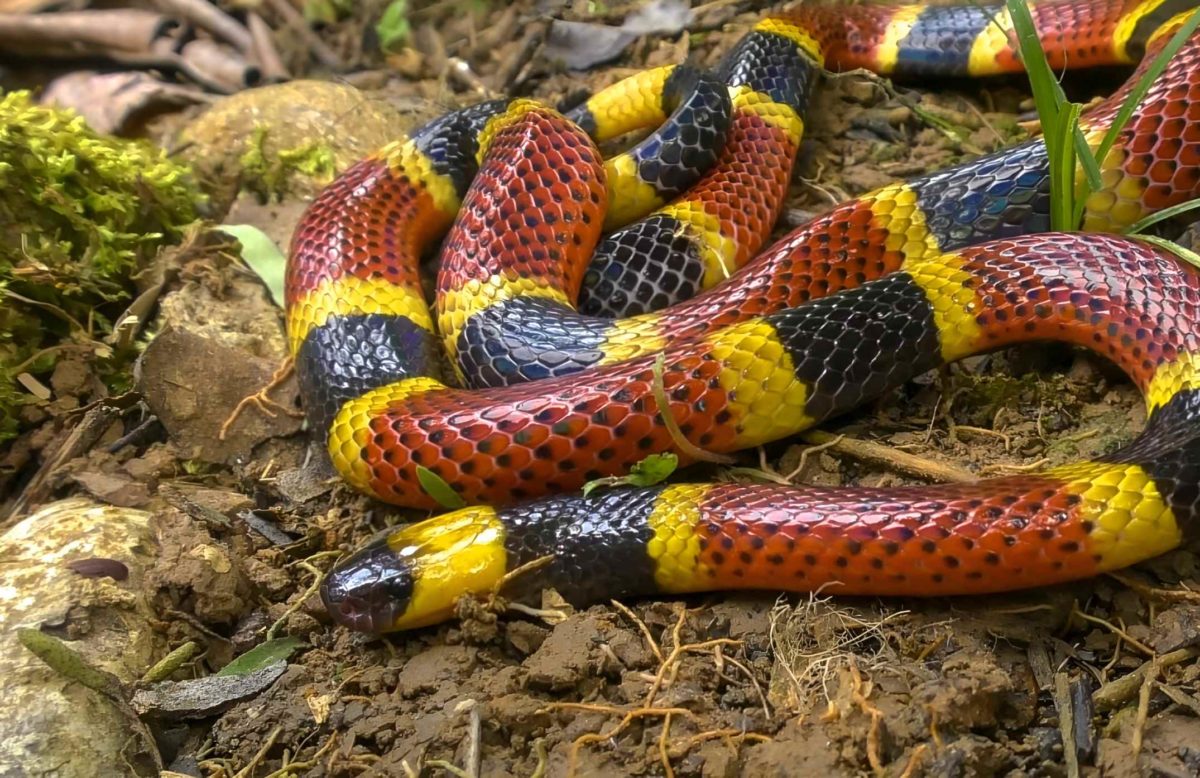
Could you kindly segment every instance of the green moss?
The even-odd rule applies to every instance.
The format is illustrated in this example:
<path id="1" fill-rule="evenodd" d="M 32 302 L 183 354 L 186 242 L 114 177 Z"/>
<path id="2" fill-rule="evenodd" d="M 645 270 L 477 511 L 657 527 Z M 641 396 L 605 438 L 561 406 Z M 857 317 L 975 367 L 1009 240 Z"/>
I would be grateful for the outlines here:
<path id="1" fill-rule="evenodd" d="M 131 276 L 143 267 L 161 245 L 177 240 L 184 226 L 195 221 L 200 198 L 187 167 L 170 160 L 162 150 L 144 142 L 113 139 L 96 133 L 72 112 L 36 106 L 25 91 L 0 95 L 0 298 L 0 440 L 17 432 L 17 407 L 31 398 L 14 384 L 20 371 L 35 374 L 51 369 L 55 348 L 68 340 L 100 340 L 111 331 L 111 319 L 120 312 L 132 289 Z M 41 351 L 46 356 L 30 360 Z"/>
<path id="2" fill-rule="evenodd" d="M 291 149 L 282 150 L 273 155 L 266 150 L 268 128 L 256 127 L 239 161 L 243 186 L 266 199 L 280 198 L 286 191 L 288 181 L 294 173 L 300 173 L 321 183 L 327 183 L 332 180 L 336 167 L 336 161 L 332 149 L 315 142 L 310 143 Z"/>

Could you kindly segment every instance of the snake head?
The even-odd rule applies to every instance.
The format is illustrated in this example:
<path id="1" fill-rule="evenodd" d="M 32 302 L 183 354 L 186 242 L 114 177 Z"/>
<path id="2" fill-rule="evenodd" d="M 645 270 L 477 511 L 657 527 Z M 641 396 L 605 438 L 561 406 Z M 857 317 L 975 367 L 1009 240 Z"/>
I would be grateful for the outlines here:
<path id="1" fill-rule="evenodd" d="M 360 632 L 377 633 L 390 631 L 407 609 L 413 593 L 413 572 L 411 566 L 390 548 L 387 537 L 382 537 L 360 549 L 330 572 L 321 587 L 321 597 L 329 613 L 338 624 Z"/>
<path id="2" fill-rule="evenodd" d="M 425 626 L 449 619 L 460 596 L 485 594 L 500 584 L 507 570 L 508 557 L 503 526 L 492 509 L 480 506 L 466 508 L 386 532 L 334 567 L 327 576 L 320 590 L 325 606 L 337 623 L 360 632 L 380 633 Z"/>

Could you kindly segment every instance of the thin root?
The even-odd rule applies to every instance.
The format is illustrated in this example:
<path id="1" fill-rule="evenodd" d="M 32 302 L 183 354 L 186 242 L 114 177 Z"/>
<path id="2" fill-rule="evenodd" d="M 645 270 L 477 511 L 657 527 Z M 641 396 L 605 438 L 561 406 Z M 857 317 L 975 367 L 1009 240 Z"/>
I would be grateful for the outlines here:
<path id="1" fill-rule="evenodd" d="M 243 398 L 223 423 L 218 434 L 218 439 L 224 441 L 232 426 L 246 408 L 253 404 L 261 413 L 269 418 L 275 418 L 277 414 L 270 409 L 274 408 L 287 415 L 296 418 L 303 418 L 303 412 L 285 406 L 269 398 L 269 393 L 280 385 L 290 377 L 294 369 L 294 360 L 289 356 L 273 374 L 268 384 L 253 394 Z"/>
<path id="2" fill-rule="evenodd" d="M 899 778 L 910 778 L 915 772 L 921 762 L 923 761 L 928 748 L 926 744 L 919 744 L 913 751 L 904 769 L 900 774 Z"/>
<path id="3" fill-rule="evenodd" d="M 268 736 L 256 754 L 251 758 L 250 762 L 233 775 L 233 778 L 247 778 L 252 775 L 257 765 L 263 761 L 275 743 L 282 731 L 282 726 L 276 726 Z"/>
<path id="4" fill-rule="evenodd" d="M 661 664 L 664 660 L 661 648 L 655 640 L 646 624 L 628 607 L 616 600 L 610 600 L 611 604 L 619 611 L 629 619 L 634 622 L 639 629 L 647 643 L 650 649 Z"/>
<path id="5" fill-rule="evenodd" d="M 1076 616 L 1088 622 L 1102 626 L 1121 638 L 1127 643 L 1149 657 L 1153 657 L 1155 653 L 1153 649 L 1130 635 L 1126 631 L 1106 620 L 1086 613 L 1079 609 L 1076 603 L 1073 607 L 1072 616 Z"/>
<path id="6" fill-rule="evenodd" d="M 851 698 L 859 707 L 862 712 L 870 717 L 871 723 L 867 737 L 867 759 L 874 773 L 881 776 L 886 772 L 880 755 L 881 739 L 880 731 L 883 713 L 867 699 L 872 686 L 869 680 L 864 682 L 858 668 L 856 658 L 851 654 L 849 666 L 852 681 Z"/>
<path id="7" fill-rule="evenodd" d="M 661 646 L 653 640 L 648 628 L 628 609 L 617 604 L 618 609 L 638 624 L 644 636 L 660 661 L 659 669 L 650 681 L 650 687 L 641 705 L 631 709 L 596 703 L 554 703 L 543 710 L 561 709 L 593 712 L 608 715 L 622 715 L 621 721 L 609 730 L 581 735 L 573 742 L 569 754 L 567 776 L 576 775 L 579 752 L 585 745 L 607 741 L 619 735 L 636 719 L 651 716 L 663 717 L 663 729 L 658 739 L 657 747 L 665 775 L 673 778 L 674 772 L 670 760 L 670 728 L 674 715 L 693 719 L 695 714 L 684 708 L 656 707 L 655 701 L 660 691 L 672 682 L 678 669 L 683 654 L 714 650 L 714 660 L 734 663 L 750 676 L 749 670 L 733 660 L 716 654 L 716 648 L 727 645 L 741 645 L 740 641 L 729 639 L 716 639 L 690 644 L 682 643 L 682 632 L 689 611 L 681 606 L 678 618 L 672 630 L 672 651 L 663 658 Z M 751 681 L 758 684 L 751 674 Z"/>

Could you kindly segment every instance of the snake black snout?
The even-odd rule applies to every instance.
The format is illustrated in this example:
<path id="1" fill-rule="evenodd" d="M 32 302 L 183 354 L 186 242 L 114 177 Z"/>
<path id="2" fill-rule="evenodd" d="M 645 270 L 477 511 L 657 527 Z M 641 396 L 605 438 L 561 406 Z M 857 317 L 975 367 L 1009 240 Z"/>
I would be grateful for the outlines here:
<path id="1" fill-rule="evenodd" d="M 353 630 L 371 633 L 387 631 L 406 610 L 411 599 L 414 579 L 411 566 L 388 546 L 386 538 L 382 538 L 357 552 L 330 572 L 321 587 L 321 597 L 329 612 L 337 623 Z"/>

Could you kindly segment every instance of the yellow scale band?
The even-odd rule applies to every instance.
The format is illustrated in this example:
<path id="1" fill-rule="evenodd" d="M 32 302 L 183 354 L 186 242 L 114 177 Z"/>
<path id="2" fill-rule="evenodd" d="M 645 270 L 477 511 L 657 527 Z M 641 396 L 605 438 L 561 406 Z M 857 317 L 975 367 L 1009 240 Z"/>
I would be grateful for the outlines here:
<path id="1" fill-rule="evenodd" d="M 602 347 L 603 357 L 597 364 L 608 365 L 666 349 L 671 339 L 662 333 L 661 316 L 655 312 L 634 317 L 614 320 L 605 334 L 605 340 Z"/>
<path id="2" fill-rule="evenodd" d="M 890 251 L 902 253 L 907 263 L 939 258 L 943 256 L 935 238 L 926 227 L 923 213 L 917 205 L 917 194 L 903 183 L 880 188 L 870 195 L 872 211 L 876 214 L 877 220 L 890 231 L 884 242 Z M 608 331 L 603 349 L 605 356 L 598 364 L 610 364 L 645 355 L 664 348 L 670 339 L 661 332 L 661 317 L 656 312 L 613 322 Z M 693 214 L 681 211 L 673 217 L 684 221 Z M 717 267 L 720 260 L 711 260 Z"/>
<path id="3" fill-rule="evenodd" d="M 390 535 L 387 540 L 389 548 L 405 562 L 413 565 L 413 588 L 406 610 L 391 626 L 395 629 L 410 629 L 442 621 L 452 615 L 458 598 L 468 594 L 482 594 L 490 591 L 502 580 L 507 570 L 506 531 L 495 511 L 488 507 L 470 507 L 412 525 Z"/>
<path id="4" fill-rule="evenodd" d="M 900 6 L 895 11 L 886 28 L 884 38 L 875 51 L 877 74 L 882 75 L 889 75 L 894 72 L 899 58 L 900 43 L 908 36 L 920 15 L 928 7 L 924 5 Z"/>
<path id="5" fill-rule="evenodd" d="M 665 120 L 662 103 L 662 94 L 667 80 L 677 66 L 667 65 L 639 72 L 597 92 L 586 104 L 595 124 L 595 141 L 606 142 L 626 133 L 659 124 Z"/>
<path id="6" fill-rule="evenodd" d="M 552 116 L 560 115 L 554 109 L 532 99 L 520 98 L 512 101 L 503 113 L 497 115 L 488 120 L 479 135 L 476 162 L 481 165 L 490 148 L 491 143 L 498 133 L 511 126 L 528 114 L 534 112 Z"/>
<path id="7" fill-rule="evenodd" d="M 1151 35 L 1148 39 L 1146 44 L 1147 48 L 1158 41 L 1160 38 L 1173 35 L 1177 32 L 1179 27 L 1187 21 L 1195 10 L 1194 8 L 1179 13 L 1172 17 L 1166 22 L 1158 27 Z"/>
<path id="8" fill-rule="evenodd" d="M 427 305 L 420 291 L 396 285 L 382 279 L 362 279 L 352 275 L 334 279 L 325 279 L 315 288 L 307 291 L 288 309 L 287 332 L 291 353 L 295 355 L 311 330 L 324 324 L 334 315 L 377 314 L 405 316 L 419 326 L 432 331 L 433 323 Z M 375 155 L 385 163 L 394 175 L 406 177 L 413 185 L 422 187 L 447 226 L 461 204 L 456 189 L 450 179 L 437 173 L 426 155 L 420 151 L 412 140 L 404 139 L 388 144 Z"/>
<path id="9" fill-rule="evenodd" d="M 510 270 L 494 275 L 484 281 L 472 278 L 461 288 L 445 292 L 438 300 L 437 323 L 446 349 L 452 360 L 456 358 L 458 337 L 470 317 L 497 303 L 518 297 L 536 297 L 554 300 L 570 305 L 568 298 L 563 291 L 551 287 L 548 282 L 540 278 L 525 278 L 518 276 L 516 270 Z"/>
<path id="10" fill-rule="evenodd" d="M 729 408 L 734 417 L 738 432 L 733 441 L 736 448 L 753 447 L 812 426 L 813 421 L 805 411 L 810 388 L 796 376 L 793 361 L 771 325 L 763 320 L 749 320 L 718 331 L 703 340 L 710 345 L 710 353 L 722 366 L 717 379 L 729 398 Z"/>
<path id="11" fill-rule="evenodd" d="M 694 591 L 707 584 L 708 567 L 699 563 L 700 541 L 696 528 L 700 521 L 699 504 L 712 485 L 699 484 L 668 485 L 656 499 L 646 522 L 655 535 L 647 542 L 647 553 L 654 562 L 654 577 L 660 591 L 677 593 Z"/>
<path id="12" fill-rule="evenodd" d="M 1101 187 L 1090 194 L 1085 203 L 1082 230 L 1090 232 L 1120 232 L 1131 226 L 1149 213 L 1144 206 L 1144 188 L 1137 178 L 1126 175 L 1123 167 L 1127 153 L 1124 148 L 1114 145 L 1100 164 L 1101 172 Z M 1093 151 L 1098 147 L 1105 133 L 1104 128 L 1096 128 L 1085 131 L 1085 140 Z M 1081 165 L 1076 172 L 1076 195 L 1082 195 L 1086 186 L 1086 176 Z"/>
<path id="13" fill-rule="evenodd" d="M 877 223 L 886 227 L 888 234 L 884 241 L 887 251 L 902 253 L 905 263 L 935 258 L 941 255 L 941 250 L 934 235 L 930 232 L 926 224 L 924 212 L 919 207 L 917 193 L 905 184 L 894 184 L 883 187 L 869 195 L 871 209 Z"/>
<path id="14" fill-rule="evenodd" d="M 877 190 L 872 196 L 871 208 L 878 222 L 886 225 L 889 233 L 884 242 L 889 251 L 902 253 L 904 258 L 901 267 L 924 292 L 933 310 L 944 360 L 950 361 L 971 355 L 981 335 L 981 329 L 976 320 L 978 305 L 974 292 L 966 285 L 970 276 L 962 267 L 962 259 L 954 253 L 942 254 L 934 235 L 927 229 L 924 214 L 919 207 L 917 194 L 906 185 L 896 184 Z"/>
<path id="15" fill-rule="evenodd" d="M 936 260 L 906 263 L 904 269 L 925 294 L 932 309 L 941 347 L 942 358 L 948 362 L 974 355 L 983 332 L 976 318 L 979 308 L 979 303 L 973 290 L 967 285 L 972 276 L 963 269 L 963 260 L 957 254 L 943 254 Z"/>
<path id="16" fill-rule="evenodd" d="M 671 65 L 651 69 L 622 80 L 600 91 L 586 103 L 595 123 L 595 140 L 604 142 L 629 132 L 662 124 L 667 118 L 663 110 L 662 93 L 666 81 L 677 66 Z M 606 231 L 615 229 L 646 215 L 663 204 L 663 200 L 653 185 L 640 179 L 636 161 L 631 152 L 624 152 L 605 161 L 609 199 L 604 225 Z"/>
<path id="17" fill-rule="evenodd" d="M 329 428 L 327 447 L 332 463 L 345 480 L 358 489 L 369 494 L 374 492 L 370 487 L 371 471 L 362 456 L 362 450 L 369 444 L 371 435 L 370 423 L 373 418 L 386 410 L 390 406 L 416 394 L 444 389 L 446 385 L 434 378 L 421 376 L 400 381 L 374 389 L 346 402 L 338 412 Z"/>
<path id="18" fill-rule="evenodd" d="M 1113 51 L 1119 61 L 1130 64 L 1136 62 L 1128 53 L 1128 45 L 1138 23 L 1144 18 L 1152 13 L 1168 0 L 1151 0 L 1138 6 L 1134 10 L 1122 17 L 1113 33 Z M 1167 25 L 1162 25 L 1159 29 L 1164 29 Z"/>
<path id="19" fill-rule="evenodd" d="M 1114 145 L 1100 164 L 1102 187 L 1090 195 L 1086 202 L 1082 231 L 1121 232 L 1148 214 L 1143 201 L 1144 188 L 1137 179 L 1126 176 L 1122 168 L 1127 154 L 1124 149 Z M 1130 64 L 1136 62 L 1127 52 L 1128 43 L 1139 21 L 1160 8 L 1168 0 L 1149 0 L 1121 18 L 1113 35 L 1114 52 L 1119 59 Z M 1195 9 L 1190 9 L 1179 13 L 1157 27 L 1146 43 L 1147 49 L 1161 37 L 1173 35 L 1181 25 L 1191 17 Z M 1108 128 L 1094 128 L 1085 132 L 1087 143 L 1094 152 Z M 1076 192 L 1085 191 L 1084 175 L 1081 167 L 1077 172 Z"/>
<path id="20" fill-rule="evenodd" d="M 1160 365 L 1145 390 L 1145 396 L 1148 412 L 1152 412 L 1166 404 L 1172 397 L 1182 391 L 1200 389 L 1200 352 L 1184 352 L 1171 362 Z"/>
<path id="21" fill-rule="evenodd" d="M 604 232 L 612 231 L 646 215 L 663 206 L 664 200 L 653 185 L 641 179 L 638 172 L 637 162 L 631 153 L 624 153 L 604 161 L 607 180 L 608 204 L 604 221 Z"/>
<path id="22" fill-rule="evenodd" d="M 334 279 L 325 279 L 315 288 L 307 291 L 290 307 L 287 323 L 289 345 L 292 355 L 296 354 L 310 331 L 325 324 L 332 315 L 378 314 L 404 316 L 422 328 L 432 331 L 433 325 L 428 306 L 419 290 L 396 285 L 382 279 L 362 279 L 352 275 Z M 406 177 L 412 185 L 423 187 L 447 227 L 462 203 L 452 181 L 436 172 L 427 156 L 409 138 L 388 144 L 376 154 L 396 177 Z M 437 225 L 431 225 L 429 229 L 435 232 L 440 231 Z"/>
<path id="23" fill-rule="evenodd" d="M 752 113 L 771 125 L 783 131 L 794 145 L 798 145 L 803 135 L 804 125 L 802 117 L 790 106 L 775 101 L 767 94 L 755 91 L 747 86 L 743 85 L 731 90 L 733 110 Z"/>
<path id="24" fill-rule="evenodd" d="M 1158 555 L 1178 546 L 1182 539 L 1182 533 L 1172 512 L 1163 499 L 1150 475 L 1138 465 L 1084 462 L 1047 470 L 1045 476 L 1066 482 L 1068 491 L 1081 497 L 1082 501 L 1077 507 L 1079 519 L 1093 522 L 1094 528 L 1089 536 L 1089 551 L 1100 556 L 1098 567 L 1100 571 L 1118 569 Z"/>
<path id="25" fill-rule="evenodd" d="M 738 266 L 739 242 L 732 236 L 725 234 L 721 219 L 705 210 L 702 204 L 685 196 L 658 210 L 658 213 L 678 221 L 690 235 L 693 243 L 699 251 L 704 273 L 701 284 L 705 290 L 728 278 Z M 785 133 L 793 145 L 798 146 L 804 130 L 803 120 L 791 107 L 774 101 L 767 95 L 743 86 L 732 90 L 734 110 L 752 114 Z"/>
<path id="26" fill-rule="evenodd" d="M 1006 7 L 1001 7 L 973 42 L 969 56 L 968 71 L 973 76 L 992 75 L 998 72 L 996 66 L 998 54 L 1009 48 L 1014 28 L 1011 16 Z"/>
<path id="27" fill-rule="evenodd" d="M 290 307 L 287 321 L 289 342 L 292 355 L 296 354 L 308 333 L 313 329 L 322 326 L 333 315 L 380 314 L 406 317 L 418 326 L 433 332 L 433 322 L 427 305 L 422 295 L 416 290 L 393 284 L 383 279 L 362 279 L 351 275 L 334 280 L 325 280 L 316 288 L 305 293 Z"/>
<path id="28" fill-rule="evenodd" d="M 778 35 L 787 38 L 792 41 L 821 67 L 825 64 L 824 53 L 820 44 L 809 32 L 784 18 L 770 17 L 755 25 L 754 31 Z"/>
<path id="29" fill-rule="evenodd" d="M 394 174 L 406 176 L 411 181 L 424 187 L 431 198 L 437 210 L 451 219 L 460 207 L 461 201 L 454 185 L 450 178 L 437 173 L 428 157 L 418 149 L 414 141 L 406 139 L 390 143 L 380 151 L 378 156 L 383 159 Z"/>
<path id="30" fill-rule="evenodd" d="M 720 218 L 707 212 L 701 203 L 689 199 L 685 197 L 658 210 L 657 213 L 675 220 L 681 225 L 681 229 L 689 235 L 692 243 L 698 251 L 704 268 L 704 276 L 701 283 L 703 288 L 708 288 L 728 277 L 736 267 L 738 244 L 733 238 L 724 234 Z"/>

